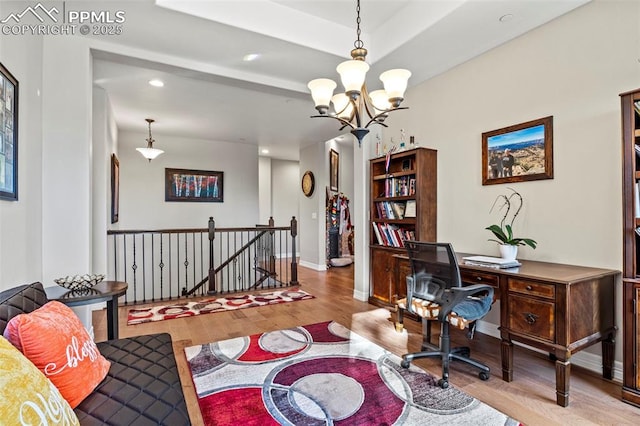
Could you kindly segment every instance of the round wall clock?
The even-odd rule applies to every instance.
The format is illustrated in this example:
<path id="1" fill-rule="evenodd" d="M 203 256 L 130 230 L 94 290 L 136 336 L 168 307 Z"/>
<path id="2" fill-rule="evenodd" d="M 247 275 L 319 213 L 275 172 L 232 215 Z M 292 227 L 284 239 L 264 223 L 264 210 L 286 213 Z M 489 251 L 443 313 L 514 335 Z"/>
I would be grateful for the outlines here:
<path id="1" fill-rule="evenodd" d="M 302 191 L 303 192 L 305 196 L 309 197 L 313 194 L 315 186 L 315 179 L 313 173 L 310 171 L 306 171 L 303 176 L 302 179 L 301 183 Z"/>

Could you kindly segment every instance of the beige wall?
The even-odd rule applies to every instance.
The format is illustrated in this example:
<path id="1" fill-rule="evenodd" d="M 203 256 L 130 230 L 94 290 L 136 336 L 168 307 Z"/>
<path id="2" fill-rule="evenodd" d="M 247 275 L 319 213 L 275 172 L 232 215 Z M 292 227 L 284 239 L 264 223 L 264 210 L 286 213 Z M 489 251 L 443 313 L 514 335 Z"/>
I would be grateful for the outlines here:
<path id="1" fill-rule="evenodd" d="M 452 242 L 456 250 L 498 256 L 497 244 L 486 241 L 490 235 L 484 228 L 500 219 L 489 211 L 494 199 L 510 187 L 520 192 L 525 200 L 525 208 L 515 225 L 516 233 L 538 240 L 539 249 L 521 248 L 519 258 L 620 269 L 622 265 L 621 184 L 621 143 L 619 93 L 640 87 L 640 30 L 640 1 L 595 1 L 410 90 L 405 102 L 410 109 L 392 116 L 384 139 L 398 135 L 402 126 L 422 145 L 438 149 L 438 240 Z M 510 184 L 481 186 L 481 133 L 542 117 L 554 116 L 554 179 Z M 618 287 L 618 327 L 622 327 L 621 318 L 620 287 Z M 621 345 L 615 357 L 621 360 Z"/>

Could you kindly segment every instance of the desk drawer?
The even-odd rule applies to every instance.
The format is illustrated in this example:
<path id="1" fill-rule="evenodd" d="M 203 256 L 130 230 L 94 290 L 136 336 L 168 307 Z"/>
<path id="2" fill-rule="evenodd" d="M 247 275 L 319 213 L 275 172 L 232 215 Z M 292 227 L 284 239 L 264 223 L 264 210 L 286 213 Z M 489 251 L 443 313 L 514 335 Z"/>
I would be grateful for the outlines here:
<path id="1" fill-rule="evenodd" d="M 508 288 L 510 292 L 514 292 L 550 299 L 555 299 L 555 285 L 531 281 L 514 279 L 508 279 Z"/>
<path id="2" fill-rule="evenodd" d="M 470 284 L 485 284 L 493 286 L 497 289 L 499 286 L 499 276 L 492 274 L 473 271 L 461 271 L 461 279 L 463 283 Z"/>
<path id="3" fill-rule="evenodd" d="M 509 327 L 511 331 L 522 333 L 546 340 L 550 342 L 555 342 L 555 323 L 554 319 L 555 305 L 553 302 L 543 301 L 512 294 L 509 295 Z"/>

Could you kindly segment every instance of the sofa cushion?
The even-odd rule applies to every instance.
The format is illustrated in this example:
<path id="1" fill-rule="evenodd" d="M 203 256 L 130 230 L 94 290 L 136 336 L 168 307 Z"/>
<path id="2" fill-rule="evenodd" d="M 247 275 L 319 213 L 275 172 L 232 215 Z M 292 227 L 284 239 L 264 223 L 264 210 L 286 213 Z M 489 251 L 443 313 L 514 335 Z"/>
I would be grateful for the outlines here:
<path id="1" fill-rule="evenodd" d="M 0 292 L 0 334 L 3 334 L 6 326 L 10 319 L 19 314 L 31 312 L 42 306 L 48 302 L 48 300 L 42 284 L 39 281 L 34 283 L 20 286 Z"/>
<path id="2" fill-rule="evenodd" d="M 96 388 L 75 410 L 82 425 L 98 425 L 102 424 L 143 426 L 148 425 L 165 425 L 176 426 L 191 425 L 183 394 L 170 334 L 162 333 L 96 343 L 98 348 L 111 364 L 107 377 Z"/>
<path id="3" fill-rule="evenodd" d="M 78 419 L 70 406 L 57 389 L 30 361 L 5 339 L 0 336 L 0 423 L 40 425 L 79 425 Z"/>
<path id="4" fill-rule="evenodd" d="M 15 346 L 38 368 L 52 381 L 72 407 L 76 407 L 106 376 L 110 366 L 109 362 L 101 355 L 91 337 L 73 311 L 65 305 L 56 301 L 52 301 L 28 314 L 21 314 L 11 318 L 3 335 Z"/>

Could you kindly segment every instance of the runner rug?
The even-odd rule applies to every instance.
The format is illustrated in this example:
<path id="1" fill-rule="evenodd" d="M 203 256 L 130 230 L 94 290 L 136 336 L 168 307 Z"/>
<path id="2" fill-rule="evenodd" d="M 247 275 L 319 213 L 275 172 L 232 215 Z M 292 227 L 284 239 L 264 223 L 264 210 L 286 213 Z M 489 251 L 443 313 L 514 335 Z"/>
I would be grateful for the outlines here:
<path id="1" fill-rule="evenodd" d="M 129 310 L 128 315 L 127 325 L 133 325 L 148 322 L 165 320 L 211 313 L 276 304 L 292 302 L 301 300 L 314 299 L 313 295 L 298 289 L 289 289 L 289 290 L 264 293 L 229 296 L 222 298 L 213 298 L 190 302 L 180 302 L 162 306 L 157 306 L 146 308 L 135 308 Z"/>
<path id="2" fill-rule="evenodd" d="M 408 369 L 400 368 L 400 358 L 335 322 L 326 322 L 184 348 L 187 358 L 205 425 L 369 425 L 469 425 L 520 425 L 517 421 L 453 387 L 442 389 L 438 387 L 436 378 L 413 365 Z"/>

